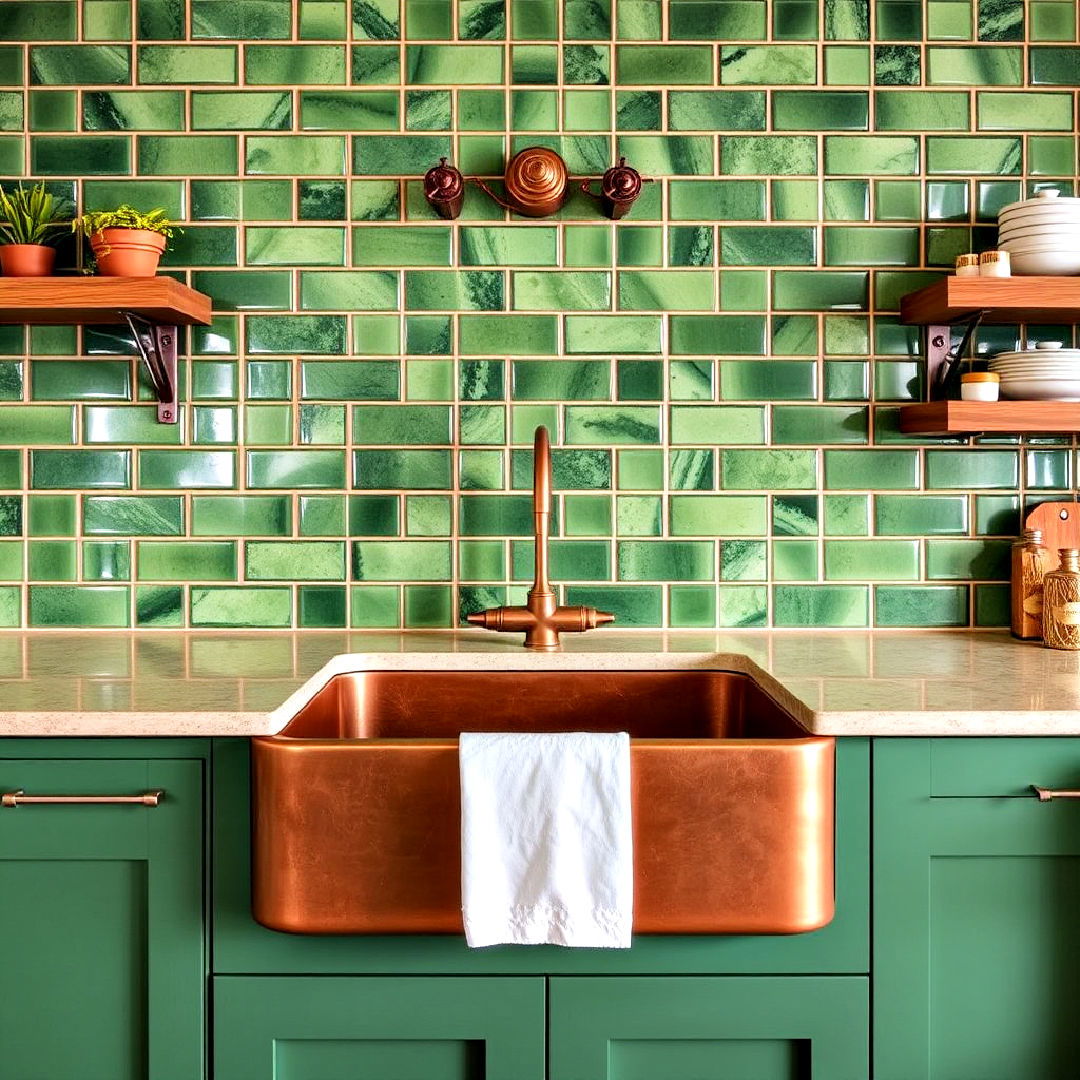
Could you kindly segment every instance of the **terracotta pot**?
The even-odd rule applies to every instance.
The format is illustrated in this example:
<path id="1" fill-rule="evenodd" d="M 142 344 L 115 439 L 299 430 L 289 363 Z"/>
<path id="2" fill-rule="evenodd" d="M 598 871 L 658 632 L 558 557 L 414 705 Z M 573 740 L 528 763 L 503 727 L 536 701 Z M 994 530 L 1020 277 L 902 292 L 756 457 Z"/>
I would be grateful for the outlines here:
<path id="1" fill-rule="evenodd" d="M 159 260 L 166 247 L 166 238 L 161 234 L 153 231 L 123 228 L 106 228 L 92 235 L 89 240 L 97 262 L 98 273 L 103 276 L 142 277 L 156 276 Z"/>
<path id="2" fill-rule="evenodd" d="M 30 244 L 8 244 L 0 247 L 0 269 L 5 277 L 28 277 L 49 276 L 52 271 L 56 254 L 56 249 L 48 245 Z"/>

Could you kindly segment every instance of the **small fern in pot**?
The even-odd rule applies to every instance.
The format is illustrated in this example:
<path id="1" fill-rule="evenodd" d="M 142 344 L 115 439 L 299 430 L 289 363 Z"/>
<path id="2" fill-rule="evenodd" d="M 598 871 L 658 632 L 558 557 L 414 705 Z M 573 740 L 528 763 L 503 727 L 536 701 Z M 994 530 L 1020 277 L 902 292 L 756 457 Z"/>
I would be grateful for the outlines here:
<path id="1" fill-rule="evenodd" d="M 52 271 L 56 253 L 53 244 L 59 233 L 67 228 L 67 220 L 61 220 L 57 202 L 42 182 L 27 190 L 21 184 L 9 192 L 0 187 L 0 261 L 0 269 L 5 276 L 49 276 Z"/>
<path id="2" fill-rule="evenodd" d="M 156 274 L 160 258 L 166 249 L 168 242 L 179 229 L 169 220 L 164 209 L 159 207 L 144 213 L 124 203 L 114 210 L 88 212 L 72 221 L 73 230 L 82 233 L 88 238 L 96 260 L 98 272 L 104 276 L 149 277 Z"/>

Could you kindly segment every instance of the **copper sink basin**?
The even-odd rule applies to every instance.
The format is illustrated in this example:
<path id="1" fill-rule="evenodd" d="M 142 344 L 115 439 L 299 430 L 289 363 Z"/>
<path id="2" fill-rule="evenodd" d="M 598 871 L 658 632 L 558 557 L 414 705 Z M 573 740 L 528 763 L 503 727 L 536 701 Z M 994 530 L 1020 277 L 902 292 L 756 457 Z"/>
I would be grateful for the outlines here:
<path id="1" fill-rule="evenodd" d="M 256 920 L 270 928 L 298 933 L 461 933 L 459 824 L 460 806 L 456 737 L 462 731 L 628 731 L 631 736 L 635 862 L 634 932 L 776 934 L 818 929 L 833 918 L 834 740 L 812 736 L 747 676 L 719 671 L 544 671 L 366 672 L 335 676 L 277 735 L 253 739 L 253 909 Z"/>

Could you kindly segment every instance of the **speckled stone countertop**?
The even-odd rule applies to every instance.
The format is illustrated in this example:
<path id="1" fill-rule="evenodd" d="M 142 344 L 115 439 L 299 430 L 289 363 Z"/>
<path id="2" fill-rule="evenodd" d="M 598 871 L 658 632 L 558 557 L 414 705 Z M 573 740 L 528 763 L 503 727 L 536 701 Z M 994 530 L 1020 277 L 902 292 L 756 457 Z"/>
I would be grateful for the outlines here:
<path id="1" fill-rule="evenodd" d="M 573 666 L 578 669 L 705 668 L 740 671 L 753 675 L 813 733 L 843 735 L 1080 735 L 1080 655 L 1015 641 L 1003 632 L 851 632 L 847 631 L 695 632 L 599 632 L 567 638 L 562 654 L 527 653 L 516 638 L 472 630 L 452 633 L 310 632 L 292 633 L 94 633 L 48 632 L 13 633 L 0 636 L 0 736 L 247 736 L 277 732 L 310 694 L 337 670 L 440 669 L 532 670 Z"/>

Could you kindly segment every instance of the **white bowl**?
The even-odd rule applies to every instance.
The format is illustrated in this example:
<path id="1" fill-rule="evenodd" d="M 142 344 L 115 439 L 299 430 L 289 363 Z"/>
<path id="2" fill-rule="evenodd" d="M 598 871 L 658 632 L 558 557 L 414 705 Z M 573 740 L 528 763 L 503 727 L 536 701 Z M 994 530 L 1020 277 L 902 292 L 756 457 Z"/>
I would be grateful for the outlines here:
<path id="1" fill-rule="evenodd" d="M 1051 189 L 1044 189 L 1032 197 L 1006 205 L 1000 210 L 999 214 L 1009 214 L 1029 209 L 1043 210 L 1068 208 L 1080 212 L 1080 198 L 1061 195 L 1058 191 Z"/>
<path id="2" fill-rule="evenodd" d="M 1007 248 L 1010 252 L 1011 271 L 1018 276 L 1030 275 L 1069 276 L 1080 274 L 1080 251 L 1061 251 L 1049 250 L 1027 251 L 1013 251 Z"/>
<path id="3" fill-rule="evenodd" d="M 1074 221 L 1080 219 L 1080 205 L 1064 207 L 1032 207 L 1020 209 L 1013 211 L 999 211 L 998 216 L 999 222 L 1028 222 L 1042 219 L 1046 221 Z"/>
<path id="4" fill-rule="evenodd" d="M 1000 386 L 1001 396 L 1014 400 L 1043 400 L 1080 401 L 1080 379 L 1026 379 L 1028 380 L 1002 381 Z"/>
<path id="5" fill-rule="evenodd" d="M 1029 226 L 1000 226 L 998 232 L 999 240 L 1028 237 L 1037 238 L 1058 238 L 1074 243 L 1080 240 L 1080 222 L 1071 225 L 1049 224 L 1044 224 Z"/>
<path id="6" fill-rule="evenodd" d="M 1055 362 L 1067 360 L 1074 361 L 1080 361 L 1080 349 L 1062 347 L 1056 342 L 1040 343 L 1039 347 L 1031 347 L 1021 350 L 1003 351 L 993 356 L 990 360 L 999 361 L 1040 359 L 1050 362 Z"/>

